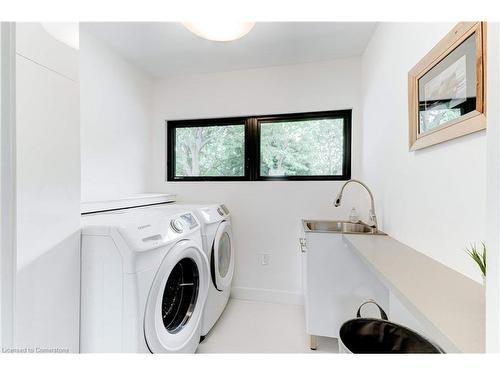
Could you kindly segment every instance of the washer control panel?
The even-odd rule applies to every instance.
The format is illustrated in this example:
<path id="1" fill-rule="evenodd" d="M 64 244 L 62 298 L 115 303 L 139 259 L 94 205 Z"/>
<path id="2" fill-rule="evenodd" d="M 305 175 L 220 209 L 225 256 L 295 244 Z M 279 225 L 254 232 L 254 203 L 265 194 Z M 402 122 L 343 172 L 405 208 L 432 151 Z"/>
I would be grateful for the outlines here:
<path id="1" fill-rule="evenodd" d="M 173 215 L 156 215 L 152 216 L 146 215 L 147 219 L 139 222 L 135 221 L 134 224 L 121 226 L 119 230 L 127 241 L 132 244 L 133 248 L 143 251 L 160 246 L 173 240 L 183 238 L 199 228 L 199 222 L 192 212 L 188 211 Z"/>
<path id="2" fill-rule="evenodd" d="M 182 215 L 181 214 L 181 219 L 187 224 L 189 229 L 193 229 L 197 227 L 198 226 L 198 222 L 197 221 L 192 213 L 187 213 Z"/>
<path id="3" fill-rule="evenodd" d="M 187 213 L 180 215 L 180 217 L 172 219 L 170 223 L 171 228 L 177 233 L 182 233 L 186 230 L 190 230 L 194 229 L 198 227 L 198 223 L 192 213 Z"/>

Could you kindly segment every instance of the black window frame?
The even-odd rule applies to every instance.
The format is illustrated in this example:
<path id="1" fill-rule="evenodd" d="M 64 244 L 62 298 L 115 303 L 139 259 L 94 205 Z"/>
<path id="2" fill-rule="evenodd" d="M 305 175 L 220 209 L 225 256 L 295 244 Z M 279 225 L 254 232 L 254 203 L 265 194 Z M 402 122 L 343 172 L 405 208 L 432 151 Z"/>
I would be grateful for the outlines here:
<path id="1" fill-rule="evenodd" d="M 230 117 L 226 118 L 212 118 L 204 119 L 182 120 L 166 120 L 167 138 L 167 181 L 250 181 L 249 155 L 250 151 L 249 149 L 250 145 L 248 141 L 251 136 L 247 117 Z M 245 131 L 244 137 L 245 145 L 245 151 L 244 170 L 245 172 L 243 176 L 175 176 L 175 152 L 176 144 L 175 129 L 179 128 L 196 127 L 223 126 L 229 125 L 245 125 Z"/>
<path id="2" fill-rule="evenodd" d="M 342 181 L 351 179 L 351 154 L 352 132 L 352 109 L 340 110 L 267 115 L 236 117 L 177 120 L 166 120 L 166 139 L 167 151 L 166 176 L 168 182 L 183 181 L 322 181 Z M 262 122 L 277 121 L 324 119 L 338 119 L 343 118 L 343 170 L 341 175 L 282 176 L 260 176 L 260 130 Z M 238 125 L 245 125 L 245 163 L 243 176 L 175 176 L 175 151 L 176 145 L 175 132 L 176 128 L 219 126 Z"/>

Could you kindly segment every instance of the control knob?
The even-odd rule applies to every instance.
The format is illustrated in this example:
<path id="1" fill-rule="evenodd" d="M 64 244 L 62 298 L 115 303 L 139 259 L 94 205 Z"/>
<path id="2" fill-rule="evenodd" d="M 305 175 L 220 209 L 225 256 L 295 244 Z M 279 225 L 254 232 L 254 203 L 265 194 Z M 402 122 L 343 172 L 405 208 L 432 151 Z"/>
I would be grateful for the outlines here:
<path id="1" fill-rule="evenodd" d="M 183 222 L 179 219 L 173 219 L 172 221 L 171 219 L 170 225 L 173 230 L 178 233 L 182 233 L 184 229 Z"/>

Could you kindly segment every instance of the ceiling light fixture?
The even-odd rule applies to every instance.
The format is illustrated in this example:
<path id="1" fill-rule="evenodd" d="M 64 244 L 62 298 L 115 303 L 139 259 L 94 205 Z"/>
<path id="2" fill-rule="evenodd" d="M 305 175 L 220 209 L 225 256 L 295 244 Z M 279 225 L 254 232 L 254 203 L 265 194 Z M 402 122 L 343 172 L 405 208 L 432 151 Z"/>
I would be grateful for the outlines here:
<path id="1" fill-rule="evenodd" d="M 79 23 L 66 23 L 58 22 L 56 23 L 42 23 L 42 26 L 48 34 L 49 34 L 57 40 L 65 44 L 74 49 L 79 49 Z"/>
<path id="2" fill-rule="evenodd" d="M 228 22 L 206 21 L 200 22 L 184 22 L 183 25 L 191 32 L 205 39 L 213 41 L 231 41 L 236 40 L 244 36 L 250 32 L 254 26 L 256 22 Z"/>

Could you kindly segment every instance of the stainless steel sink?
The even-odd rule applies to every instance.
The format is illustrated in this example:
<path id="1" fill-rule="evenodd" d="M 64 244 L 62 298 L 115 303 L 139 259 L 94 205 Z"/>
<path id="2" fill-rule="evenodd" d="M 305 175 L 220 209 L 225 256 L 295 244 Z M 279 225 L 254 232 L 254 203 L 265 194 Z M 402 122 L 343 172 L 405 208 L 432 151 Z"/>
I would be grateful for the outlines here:
<path id="1" fill-rule="evenodd" d="M 327 233 L 331 232 L 335 233 L 356 234 L 381 235 L 385 235 L 385 233 L 362 222 L 354 223 L 348 221 L 332 220 L 331 221 L 325 220 L 302 220 L 303 224 L 303 227 L 306 232 L 314 232 Z"/>

